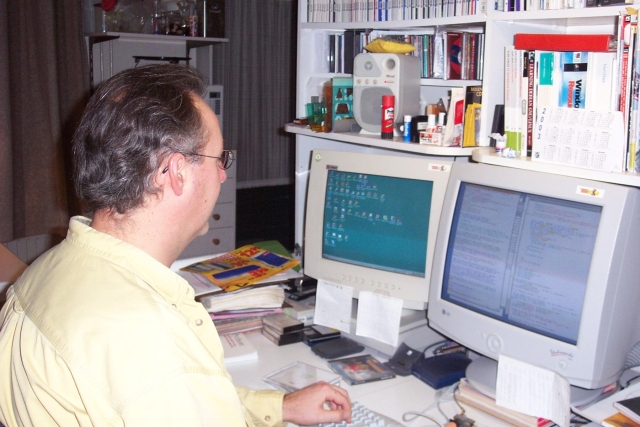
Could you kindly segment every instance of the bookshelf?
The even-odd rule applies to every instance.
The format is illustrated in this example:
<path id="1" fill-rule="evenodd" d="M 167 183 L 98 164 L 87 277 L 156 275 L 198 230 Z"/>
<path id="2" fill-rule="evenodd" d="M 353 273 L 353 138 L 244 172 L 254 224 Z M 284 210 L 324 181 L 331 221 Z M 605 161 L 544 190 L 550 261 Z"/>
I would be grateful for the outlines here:
<path id="1" fill-rule="evenodd" d="M 480 124 L 481 148 L 465 148 L 431 147 L 402 143 L 401 138 L 386 142 L 376 136 L 347 133 L 315 133 L 300 126 L 286 125 L 285 130 L 296 135 L 296 242 L 302 244 L 302 220 L 304 216 L 304 202 L 306 198 L 306 177 L 312 149 L 316 148 L 370 152 L 381 152 L 412 156 L 438 156 L 458 161 L 475 161 L 503 166 L 530 169 L 615 183 L 623 185 L 640 187 L 640 175 L 631 173 L 607 173 L 536 162 L 526 159 L 508 159 L 498 156 L 489 147 L 489 137 L 495 105 L 504 103 L 504 47 L 512 46 L 515 33 L 555 33 L 578 34 L 592 33 L 615 34 L 617 29 L 617 19 L 626 6 L 617 6 L 511 12 L 493 10 L 493 1 L 486 1 L 486 12 L 473 15 L 440 18 L 366 22 L 307 22 L 307 0 L 299 0 L 298 25 L 296 117 L 305 116 L 305 104 L 310 102 L 311 96 L 321 95 L 322 83 L 335 76 L 344 74 L 330 74 L 325 56 L 328 35 L 348 30 L 374 30 L 403 31 L 414 34 L 417 30 L 434 31 L 438 28 L 457 30 L 482 31 L 485 35 L 484 66 L 484 81 L 421 79 L 421 103 L 434 103 L 441 98 L 447 99 L 448 90 L 454 87 L 483 85 L 483 106 Z"/>

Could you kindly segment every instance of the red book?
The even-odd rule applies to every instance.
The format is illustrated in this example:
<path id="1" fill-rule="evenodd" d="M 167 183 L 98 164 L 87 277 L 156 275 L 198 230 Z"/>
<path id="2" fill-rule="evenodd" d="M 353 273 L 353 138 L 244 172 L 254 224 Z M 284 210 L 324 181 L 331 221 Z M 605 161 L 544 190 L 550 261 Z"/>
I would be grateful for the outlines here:
<path id="1" fill-rule="evenodd" d="M 617 48 L 617 36 L 608 34 L 539 34 L 519 33 L 514 35 L 514 49 L 529 50 L 568 51 L 612 52 L 615 52 Z"/>

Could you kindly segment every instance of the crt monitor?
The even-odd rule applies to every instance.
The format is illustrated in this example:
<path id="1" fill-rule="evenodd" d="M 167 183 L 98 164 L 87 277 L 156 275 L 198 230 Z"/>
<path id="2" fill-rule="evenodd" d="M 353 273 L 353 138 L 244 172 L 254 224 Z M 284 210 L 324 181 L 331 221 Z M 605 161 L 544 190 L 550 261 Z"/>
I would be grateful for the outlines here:
<path id="1" fill-rule="evenodd" d="M 618 379 L 633 341 L 636 318 L 640 301 L 640 264 L 637 259 L 640 242 L 640 189 L 559 175 L 492 165 L 455 163 L 452 171 L 442 211 L 432 275 L 428 317 L 430 326 L 450 338 L 486 357 L 497 360 L 501 354 L 561 374 L 574 386 L 584 389 L 598 389 L 614 382 Z M 572 400 L 582 391 L 572 389 Z M 467 370 L 468 380 L 474 380 Z"/>
<path id="2" fill-rule="evenodd" d="M 359 291 L 378 291 L 403 300 L 403 308 L 425 310 L 428 297 L 428 287 L 441 204 L 444 196 L 452 162 L 429 158 L 317 150 L 312 153 L 306 206 L 303 268 L 306 275 L 318 279 L 353 287 L 355 298 Z"/>

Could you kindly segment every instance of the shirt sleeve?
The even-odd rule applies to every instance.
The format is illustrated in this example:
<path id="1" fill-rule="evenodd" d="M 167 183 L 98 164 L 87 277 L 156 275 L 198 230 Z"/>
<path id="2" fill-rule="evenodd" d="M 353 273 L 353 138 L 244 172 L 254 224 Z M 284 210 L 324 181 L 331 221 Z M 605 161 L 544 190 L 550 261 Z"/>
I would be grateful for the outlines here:
<path id="1" fill-rule="evenodd" d="M 253 427 L 279 427 L 287 424 L 283 422 L 282 415 L 282 409 L 284 392 L 275 390 L 254 390 L 243 387 L 236 387 L 237 392 L 243 405 L 243 409 L 248 426 Z"/>

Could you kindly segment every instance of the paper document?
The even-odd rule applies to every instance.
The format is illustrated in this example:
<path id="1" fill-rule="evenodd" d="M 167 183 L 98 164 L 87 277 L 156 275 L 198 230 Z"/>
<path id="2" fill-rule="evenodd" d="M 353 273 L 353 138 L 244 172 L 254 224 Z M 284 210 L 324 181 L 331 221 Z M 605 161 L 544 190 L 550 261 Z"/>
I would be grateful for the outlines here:
<path id="1" fill-rule="evenodd" d="M 551 420 L 561 427 L 570 427 L 570 386 L 567 380 L 555 372 L 533 366 L 506 356 L 500 355 L 498 363 L 498 369 L 496 389 L 496 404 L 525 414 Z"/>
<path id="2" fill-rule="evenodd" d="M 402 309 L 402 300 L 378 293 L 361 291 L 358 297 L 358 308 L 356 330 L 356 335 L 372 338 L 395 347 L 398 345 L 399 332 Z"/>
<path id="3" fill-rule="evenodd" d="M 346 333 L 350 333 L 353 288 L 349 286 L 341 285 L 329 282 L 323 280 L 319 280 L 317 285 L 316 298 L 316 305 L 314 319 L 314 324 L 325 326 L 339 330 Z"/>
<path id="4" fill-rule="evenodd" d="M 624 142 L 624 133 L 622 113 L 618 111 L 599 112 L 582 109 L 559 108 L 541 108 L 534 134 L 533 143 L 532 161 L 548 162 L 608 172 L 619 172 L 623 170 L 626 148 Z"/>

